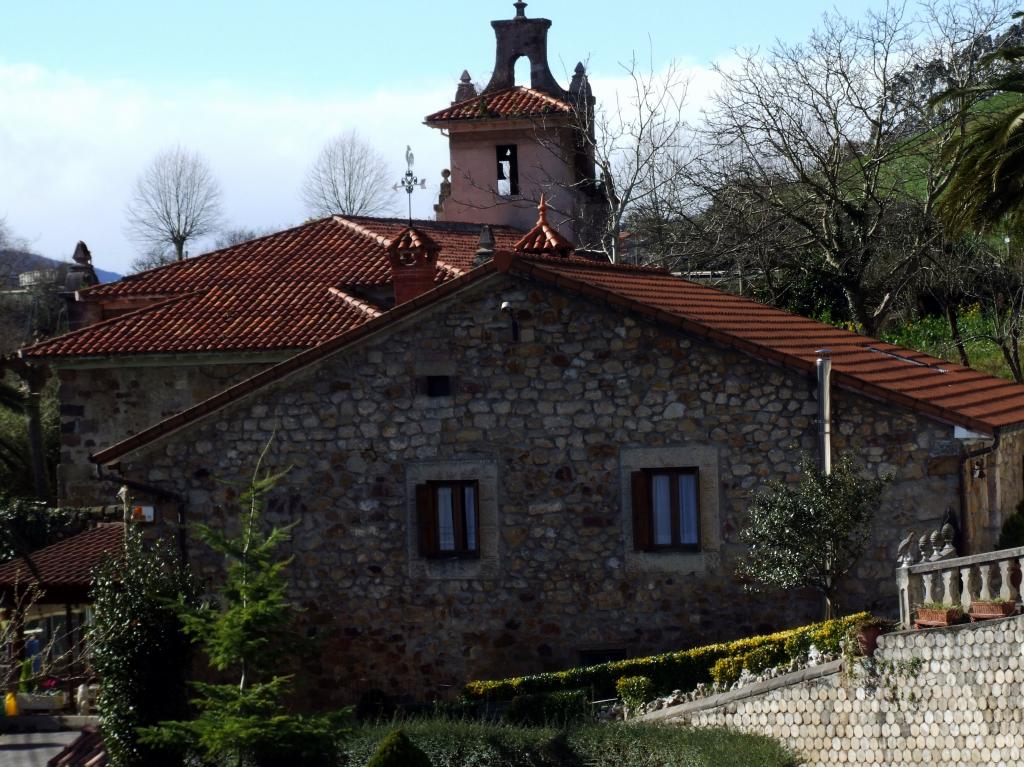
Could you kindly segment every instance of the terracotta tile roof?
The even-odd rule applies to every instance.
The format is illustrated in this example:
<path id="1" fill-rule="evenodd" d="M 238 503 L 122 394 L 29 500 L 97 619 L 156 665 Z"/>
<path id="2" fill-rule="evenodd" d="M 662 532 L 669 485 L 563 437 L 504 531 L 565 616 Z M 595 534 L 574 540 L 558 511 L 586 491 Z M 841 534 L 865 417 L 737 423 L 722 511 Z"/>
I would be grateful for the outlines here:
<path id="1" fill-rule="evenodd" d="M 682 329 L 686 332 L 785 366 L 812 373 L 820 348 L 831 350 L 834 383 L 948 423 L 989 434 L 1002 427 L 1024 423 L 1024 386 L 881 341 L 846 331 L 676 277 L 660 269 L 608 264 L 576 258 L 529 256 L 505 250 L 496 252 L 494 260 L 318 346 L 305 351 L 91 456 L 93 461 L 105 465 L 205 417 L 246 396 L 326 357 L 442 298 L 500 271 L 534 279 L 585 295 Z"/>
<path id="2" fill-rule="evenodd" d="M 143 308 L 24 349 L 28 357 L 65 357 L 99 355 L 173 353 L 216 351 L 258 351 L 309 348 L 345 332 L 374 316 L 376 311 L 345 289 L 390 285 L 391 275 L 386 248 L 408 226 L 405 219 L 377 219 L 361 217 L 331 217 L 181 262 L 175 263 L 82 291 L 82 301 L 137 299 L 143 302 Z M 419 221 L 415 227 L 440 248 L 436 282 L 449 280 L 472 268 L 481 225 Z M 510 227 L 492 227 L 498 247 L 510 248 L 523 233 Z"/>
<path id="3" fill-rule="evenodd" d="M 567 256 L 575 250 L 575 246 L 547 222 L 547 204 L 542 193 L 538 206 L 539 215 L 537 224 L 515 244 L 514 251 L 518 253 L 560 256 Z"/>
<path id="4" fill-rule="evenodd" d="M 122 523 L 104 523 L 26 555 L 14 559 L 0 565 L 0 589 L 7 590 L 33 583 L 39 584 L 48 597 L 70 594 L 84 598 L 92 582 L 92 571 L 110 554 L 115 553 L 124 543 L 124 528 Z"/>
<path id="5" fill-rule="evenodd" d="M 523 86 L 514 87 L 482 94 L 454 104 L 426 117 L 424 122 L 428 124 L 444 122 L 536 117 L 548 115 L 571 115 L 573 111 L 572 105 L 549 95 Z"/>

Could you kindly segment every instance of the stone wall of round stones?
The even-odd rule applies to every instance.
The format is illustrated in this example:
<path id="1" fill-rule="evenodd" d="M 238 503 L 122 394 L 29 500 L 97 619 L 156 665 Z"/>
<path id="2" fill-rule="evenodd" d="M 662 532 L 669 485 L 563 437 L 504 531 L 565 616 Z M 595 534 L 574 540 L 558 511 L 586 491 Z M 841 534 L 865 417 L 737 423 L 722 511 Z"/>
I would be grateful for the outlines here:
<path id="1" fill-rule="evenodd" d="M 876 655 L 883 673 L 873 678 L 860 675 L 833 674 L 682 717 L 668 716 L 668 720 L 702 726 L 725 726 L 776 737 L 798 752 L 808 766 L 844 764 L 896 767 L 979 765 L 990 767 L 1013 767 L 1024 764 L 1024 615 L 1009 619 L 953 628 L 898 633 L 882 637 Z"/>

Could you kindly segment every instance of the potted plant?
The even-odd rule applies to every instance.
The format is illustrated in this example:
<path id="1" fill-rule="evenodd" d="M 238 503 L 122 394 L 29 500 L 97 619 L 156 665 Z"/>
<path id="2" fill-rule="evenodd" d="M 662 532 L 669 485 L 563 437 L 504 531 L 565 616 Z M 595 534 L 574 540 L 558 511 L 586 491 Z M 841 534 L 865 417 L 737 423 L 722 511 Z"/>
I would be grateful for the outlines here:
<path id="1" fill-rule="evenodd" d="M 872 657 L 877 647 L 878 637 L 893 630 L 896 625 L 893 621 L 870 616 L 853 624 L 848 631 L 848 644 L 851 648 L 855 646 L 859 649 L 859 653 L 866 657 Z"/>
<path id="2" fill-rule="evenodd" d="M 926 627 L 949 626 L 963 621 L 964 615 L 961 606 L 935 602 L 922 604 L 917 610 L 917 616 L 914 625 L 919 628 Z"/>
<path id="3" fill-rule="evenodd" d="M 1017 606 L 1015 601 L 1011 600 L 995 599 L 990 600 L 973 600 L 970 606 L 969 614 L 972 621 L 985 620 L 999 618 L 1008 617 L 1016 613 Z"/>

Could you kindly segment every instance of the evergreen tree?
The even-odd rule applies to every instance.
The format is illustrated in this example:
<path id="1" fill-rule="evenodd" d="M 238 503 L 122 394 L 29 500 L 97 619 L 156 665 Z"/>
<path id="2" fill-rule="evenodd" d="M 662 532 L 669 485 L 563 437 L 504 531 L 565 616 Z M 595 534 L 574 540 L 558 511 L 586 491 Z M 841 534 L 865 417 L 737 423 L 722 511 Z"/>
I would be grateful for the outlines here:
<path id="1" fill-rule="evenodd" d="M 179 605 L 195 605 L 197 593 L 192 578 L 177 553 L 160 542 L 147 549 L 137 528 L 127 526 L 124 550 L 101 565 L 93 579 L 94 623 L 88 638 L 92 666 L 101 679 L 99 693 L 100 727 L 111 767 L 167 767 L 181 763 L 180 754 L 172 749 L 155 749 L 139 742 L 137 727 L 153 725 L 164 719 L 185 717 L 188 712 L 187 678 L 192 658 L 191 644 L 183 634 Z"/>
<path id="2" fill-rule="evenodd" d="M 873 519 L 880 503 L 882 490 L 888 479 L 869 479 L 861 476 L 853 462 L 845 456 L 836 462 L 831 474 L 825 474 L 805 455 L 800 480 L 795 488 L 778 481 L 772 482 L 768 490 L 755 497 L 748 511 L 748 521 L 740 536 L 749 549 L 739 566 L 740 574 L 749 578 L 758 586 L 783 589 L 810 588 L 824 595 L 826 619 L 836 615 L 836 595 L 839 579 L 849 571 L 861 557 L 868 543 Z"/>
<path id="3" fill-rule="evenodd" d="M 279 559 L 276 550 L 289 536 L 290 528 L 261 529 L 260 518 L 267 496 L 284 474 L 261 470 L 268 445 L 247 488 L 238 499 L 244 510 L 240 535 L 232 538 L 205 525 L 196 526 L 198 537 L 227 560 L 227 572 L 220 602 L 194 610 L 184 606 L 181 614 L 186 634 L 202 646 L 212 668 L 221 675 L 236 674 L 238 682 L 216 684 L 195 682 L 198 695 L 192 702 L 199 714 L 192 720 L 164 721 L 141 732 L 144 743 L 184 752 L 203 765 L 229 765 L 243 767 L 318 767 L 336 764 L 347 710 L 319 716 L 292 714 L 284 706 L 293 688 L 293 677 L 280 673 L 299 640 L 293 633 L 297 610 L 287 599 L 286 571 L 291 559 Z"/>

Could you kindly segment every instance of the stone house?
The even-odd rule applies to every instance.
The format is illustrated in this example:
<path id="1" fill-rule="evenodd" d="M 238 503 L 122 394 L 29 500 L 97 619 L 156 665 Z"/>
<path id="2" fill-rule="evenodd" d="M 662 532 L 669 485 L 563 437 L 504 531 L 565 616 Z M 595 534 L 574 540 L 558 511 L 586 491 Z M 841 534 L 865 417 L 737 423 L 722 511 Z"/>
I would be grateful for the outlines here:
<path id="1" fill-rule="evenodd" d="M 818 408 L 825 391 L 831 398 L 832 452 L 851 455 L 873 474 L 893 473 L 868 556 L 845 586 L 844 607 L 895 611 L 894 545 L 910 531 L 931 531 L 952 511 L 967 552 L 991 548 L 1002 521 L 1024 497 L 1024 386 L 710 289 L 656 269 L 607 264 L 578 255 L 542 201 L 534 227 L 521 232 L 522 194 L 487 209 L 508 212 L 507 220 L 414 222 L 335 216 L 77 294 L 84 327 L 21 352 L 59 375 L 62 406 L 61 498 L 65 503 L 103 504 L 122 483 L 155 511 L 155 529 L 176 533 L 199 574 L 216 579 L 222 565 L 188 535 L 191 522 L 232 526 L 230 482 L 245 481 L 267 443 L 273 467 L 292 467 L 267 513 L 273 522 L 294 523 L 292 587 L 321 650 L 315 676 L 325 699 L 351 700 L 370 688 L 417 696 L 449 694 L 470 678 L 561 668 L 584 661 L 661 651 L 817 618 L 821 605 L 809 594 L 751 596 L 735 575 L 739 531 L 750 496 L 770 478 L 794 479 L 801 451 L 820 456 Z M 831 352 L 832 386 L 820 389 L 814 372 L 823 348 Z M 487 181 L 500 199 L 509 167 L 496 165 Z M 536 91 L 499 80 L 507 96 L 532 100 Z M 466 165 L 453 130 L 452 167 Z M 488 107 L 478 118 L 493 128 L 501 112 Z M 450 199 L 476 192 L 453 181 Z"/>

